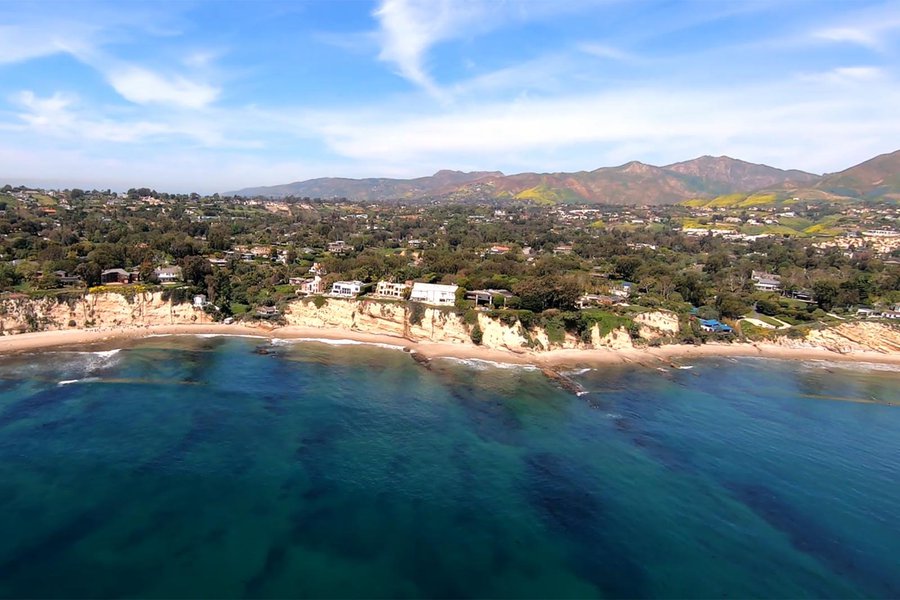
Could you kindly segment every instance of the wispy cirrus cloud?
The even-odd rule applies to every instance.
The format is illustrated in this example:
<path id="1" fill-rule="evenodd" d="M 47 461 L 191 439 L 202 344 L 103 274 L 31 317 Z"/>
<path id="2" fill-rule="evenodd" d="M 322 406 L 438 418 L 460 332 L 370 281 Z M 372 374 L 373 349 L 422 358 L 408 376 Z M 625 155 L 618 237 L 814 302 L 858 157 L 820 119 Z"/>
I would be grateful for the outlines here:
<path id="1" fill-rule="evenodd" d="M 810 39 L 819 42 L 858 45 L 857 46 L 884 53 L 891 45 L 895 45 L 900 27 L 900 7 L 895 3 L 888 3 L 868 10 L 864 10 L 850 18 L 844 18 L 839 22 L 813 29 L 810 35 Z"/>

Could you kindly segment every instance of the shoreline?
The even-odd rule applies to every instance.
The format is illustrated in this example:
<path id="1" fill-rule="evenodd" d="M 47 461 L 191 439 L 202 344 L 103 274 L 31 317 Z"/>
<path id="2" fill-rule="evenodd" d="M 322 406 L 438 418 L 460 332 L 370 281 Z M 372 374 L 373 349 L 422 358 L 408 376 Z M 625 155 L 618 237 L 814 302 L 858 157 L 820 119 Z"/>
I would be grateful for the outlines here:
<path id="1" fill-rule="evenodd" d="M 874 351 L 858 351 L 844 354 L 819 347 L 792 348 L 772 343 L 711 343 L 700 346 L 686 345 L 671 345 L 620 350 L 606 349 L 557 349 L 539 352 L 488 348 L 465 344 L 452 344 L 424 341 L 413 341 L 396 335 L 369 333 L 342 329 L 289 326 L 275 328 L 217 324 L 192 324 L 188 325 L 168 325 L 89 330 L 73 329 L 0 336 L 0 355 L 16 354 L 58 347 L 90 345 L 107 342 L 142 339 L 151 336 L 184 335 L 217 335 L 292 340 L 327 340 L 355 342 L 365 344 L 395 346 L 429 359 L 442 358 L 471 359 L 498 363 L 528 365 L 551 370 L 567 366 L 632 365 L 655 367 L 672 365 L 674 360 L 721 357 L 726 358 L 750 357 L 788 360 L 886 364 L 900 366 L 900 353 L 885 353 Z"/>

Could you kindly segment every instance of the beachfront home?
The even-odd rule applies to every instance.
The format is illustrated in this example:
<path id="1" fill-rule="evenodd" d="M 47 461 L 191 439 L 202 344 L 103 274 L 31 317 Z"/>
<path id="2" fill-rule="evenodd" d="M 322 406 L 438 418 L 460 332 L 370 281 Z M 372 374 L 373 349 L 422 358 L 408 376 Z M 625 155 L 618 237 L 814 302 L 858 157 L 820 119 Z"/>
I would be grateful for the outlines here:
<path id="1" fill-rule="evenodd" d="M 68 275 L 66 271 L 62 270 L 58 270 L 54 272 L 60 285 L 65 287 L 81 285 L 83 281 L 81 277 L 77 275 Z"/>
<path id="2" fill-rule="evenodd" d="M 614 296 L 593 294 L 586 294 L 579 297 L 576 303 L 577 308 L 582 309 L 594 306 L 606 306 L 618 303 L 620 299 Z"/>
<path id="3" fill-rule="evenodd" d="M 281 313 L 276 307 L 272 306 L 259 306 L 256 311 L 256 316 L 264 318 L 271 318 L 276 317 Z"/>
<path id="4" fill-rule="evenodd" d="M 126 284 L 131 282 L 131 275 L 123 269 L 119 268 L 115 268 L 113 269 L 108 269 L 101 272 L 100 280 L 102 284 Z"/>
<path id="5" fill-rule="evenodd" d="M 180 266 L 169 266 L 157 268 L 154 273 L 161 284 L 175 284 L 182 280 L 182 270 Z"/>
<path id="6" fill-rule="evenodd" d="M 375 295 L 384 298 L 405 299 L 407 292 L 411 287 L 411 282 L 396 283 L 385 281 L 380 281 L 377 283 Z"/>
<path id="7" fill-rule="evenodd" d="M 718 333 L 733 333 L 733 328 L 714 319 L 699 319 L 701 330 L 705 332 Z"/>
<path id="8" fill-rule="evenodd" d="M 455 285 L 432 284 L 417 282 L 413 284 L 410 300 L 436 305 L 452 305 L 455 303 L 456 293 L 460 286 Z"/>
<path id="9" fill-rule="evenodd" d="M 353 280 L 355 281 L 338 281 L 333 284 L 330 295 L 338 297 L 349 298 L 354 298 L 360 294 L 363 286 L 361 281 Z"/>
<path id="10" fill-rule="evenodd" d="M 313 278 L 290 278 L 290 284 L 297 286 L 297 292 L 301 294 L 310 295 L 316 295 L 324 293 L 325 287 L 324 282 L 320 276 L 317 275 Z"/>
<path id="11" fill-rule="evenodd" d="M 468 300 L 474 300 L 477 307 L 481 302 L 485 305 L 494 306 L 494 298 L 502 298 L 502 304 L 505 308 L 507 300 L 514 297 L 514 294 L 508 290 L 502 289 L 485 289 L 483 290 L 473 290 L 465 292 L 465 298 Z"/>

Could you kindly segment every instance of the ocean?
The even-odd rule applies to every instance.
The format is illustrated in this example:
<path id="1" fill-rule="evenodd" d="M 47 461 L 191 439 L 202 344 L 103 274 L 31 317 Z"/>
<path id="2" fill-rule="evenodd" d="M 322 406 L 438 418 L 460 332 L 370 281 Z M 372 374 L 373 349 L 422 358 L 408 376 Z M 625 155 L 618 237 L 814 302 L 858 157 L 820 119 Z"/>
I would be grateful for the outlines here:
<path id="1" fill-rule="evenodd" d="M 235 337 L 170 336 L 77 352 L 55 350 L 0 358 L 0 597 L 477 597 L 481 598 L 702 597 L 900 597 L 900 372 L 888 367 L 751 359 L 694 360 L 690 369 L 607 367 L 568 372 L 588 393 L 576 397 L 534 369 L 444 358 L 421 366 L 397 348 L 309 341 L 280 343 Z"/>

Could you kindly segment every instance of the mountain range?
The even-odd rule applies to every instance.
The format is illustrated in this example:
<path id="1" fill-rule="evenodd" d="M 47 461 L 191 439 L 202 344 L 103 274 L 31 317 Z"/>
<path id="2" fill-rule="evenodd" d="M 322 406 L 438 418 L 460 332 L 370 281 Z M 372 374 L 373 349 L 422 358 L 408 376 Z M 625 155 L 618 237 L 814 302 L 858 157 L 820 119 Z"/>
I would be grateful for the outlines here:
<path id="1" fill-rule="evenodd" d="M 497 198 L 528 200 L 545 203 L 568 202 L 626 205 L 649 204 L 669 204 L 694 199 L 710 199 L 729 194 L 762 192 L 784 196 L 799 196 L 812 199 L 845 198 L 867 199 L 884 198 L 900 199 L 900 150 L 871 159 L 835 174 L 818 175 L 798 170 L 785 170 L 722 156 L 705 156 L 660 167 L 633 161 L 620 166 L 568 173 L 523 173 L 508 175 L 498 172 L 466 172 L 442 170 L 431 176 L 409 179 L 371 178 L 363 179 L 321 178 L 274 186 L 247 188 L 227 194 L 248 197 L 283 198 L 287 197 L 344 198 L 357 201 L 444 199 L 456 200 Z"/>

